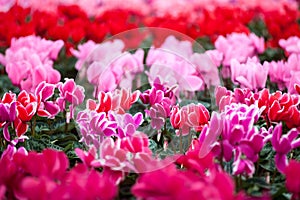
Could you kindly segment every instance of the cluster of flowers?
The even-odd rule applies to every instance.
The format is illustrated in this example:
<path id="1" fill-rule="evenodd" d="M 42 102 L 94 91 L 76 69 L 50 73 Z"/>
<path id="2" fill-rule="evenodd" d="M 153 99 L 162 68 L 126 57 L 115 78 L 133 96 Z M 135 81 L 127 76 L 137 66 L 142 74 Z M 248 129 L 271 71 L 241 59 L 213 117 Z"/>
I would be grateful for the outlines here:
<path id="1" fill-rule="evenodd" d="M 4 150 L 0 159 L 0 198 L 41 199 L 112 199 L 118 196 L 118 189 L 133 174 L 139 174 L 129 191 L 136 197 L 142 199 L 215 199 L 251 199 L 240 182 L 255 177 L 269 185 L 276 182 L 276 175 L 285 178 L 279 182 L 284 183 L 292 199 L 300 199 L 299 155 L 300 139 L 300 36 L 297 7 L 294 1 L 277 1 L 275 5 L 267 1 L 209 1 L 202 3 L 198 1 L 177 1 L 171 6 L 167 1 L 149 0 L 134 0 L 136 8 L 128 8 L 128 3 L 117 1 L 124 10 L 118 10 L 114 1 L 78 1 L 63 5 L 55 1 L 42 2 L 49 5 L 44 11 L 39 1 L 15 1 L 11 0 L 0 6 L 0 40 L 0 46 L 7 47 L 4 55 L 0 54 L 0 61 L 12 83 L 20 89 L 21 93 L 6 92 L 0 100 L 0 127 L 4 134 L 0 138 L 0 148 Z M 85 149 L 75 148 L 73 144 L 66 148 L 72 148 L 81 162 L 69 168 L 69 160 L 64 152 L 44 148 L 40 153 L 25 150 L 23 140 L 37 139 L 34 125 L 37 117 L 50 120 L 57 118 L 60 113 L 68 123 L 76 122 Z M 161 28 L 152 32 L 154 40 L 148 49 L 139 44 L 150 36 L 146 33 L 133 38 L 121 38 L 99 43 L 108 36 L 141 26 L 168 28 L 195 38 L 209 36 L 215 47 L 202 53 L 196 52 L 194 43 L 165 35 Z M 67 78 L 61 83 L 62 75 L 53 66 L 63 46 L 68 49 L 67 56 L 78 58 L 74 68 L 79 71 L 78 79 L 91 84 L 94 98 L 86 99 L 87 92 L 72 79 Z M 270 47 L 278 47 L 285 53 L 280 60 L 262 61 L 260 56 Z M 216 105 L 220 112 L 210 112 L 214 106 L 194 101 L 188 97 L 196 99 L 210 92 L 215 88 Z M 259 19 L 265 24 L 267 33 L 260 37 L 249 31 L 250 23 L 260 23 Z M 263 155 L 269 149 L 268 160 L 270 168 L 262 169 Z M 270 200 L 272 191 L 262 192 L 262 198 Z M 229 84 L 233 90 L 219 86 L 222 82 Z M 142 80 L 147 77 L 147 89 L 143 90 Z M 239 8 L 234 5 L 242 2 L 245 8 Z M 76 110 L 84 102 L 85 108 Z M 89 10 L 86 5 L 95 7 Z M 187 148 L 183 143 L 188 140 Z M 39 37 L 52 39 L 57 41 L 43 39 Z M 274 170 L 270 167 L 274 161 Z"/>
<path id="2" fill-rule="evenodd" d="M 293 35 L 299 36 L 299 28 L 297 24 L 298 15 L 297 2 L 288 0 L 275 1 L 271 0 L 262 2 L 254 1 L 250 3 L 246 1 L 211 1 L 199 3 L 198 1 L 189 1 L 168 2 L 136 0 L 132 2 L 122 3 L 119 1 L 111 2 L 101 1 L 101 5 L 97 0 L 91 2 L 81 1 L 77 2 L 68 1 L 68 4 L 61 4 L 61 1 L 55 2 L 50 1 L 44 2 L 42 6 L 39 1 L 26 1 L 26 3 L 11 1 L 4 1 L 4 5 L 0 5 L 0 9 L 4 10 L 0 14 L 0 46 L 8 47 L 12 38 L 34 34 L 47 38 L 56 40 L 60 39 L 64 41 L 67 49 L 76 46 L 83 41 L 92 40 L 96 42 L 100 42 L 107 36 L 117 34 L 121 32 L 135 28 L 144 27 L 158 27 L 171 29 L 190 36 L 195 39 L 202 36 L 209 36 L 213 41 L 220 35 L 225 35 L 234 32 L 240 32 L 249 33 L 250 31 L 248 27 L 249 23 L 261 19 L 265 23 L 268 34 L 268 46 L 277 46 L 279 38 L 287 38 Z M 244 5 L 244 8 L 239 8 L 240 4 Z M 47 11 L 41 9 L 47 7 Z M 222 28 L 217 25 L 223 24 Z M 181 9 L 184 4 L 185 9 Z"/>
<path id="3" fill-rule="evenodd" d="M 32 152 L 28 152 L 23 148 L 16 149 L 15 147 L 9 146 L 2 155 L 0 161 L 0 166 L 1 170 L 0 175 L 0 198 L 3 199 L 7 198 L 12 199 L 16 198 L 21 199 L 104 199 L 109 200 L 117 196 L 117 185 L 115 184 L 113 172 L 106 170 L 100 172 L 83 164 L 80 164 L 68 171 L 69 165 L 69 161 L 67 157 L 63 152 L 59 152 L 51 149 L 45 149 L 40 153 Z"/>
<path id="4" fill-rule="evenodd" d="M 204 53 L 193 53 L 192 43 L 188 41 L 180 41 L 170 35 L 158 48 L 151 46 L 145 59 L 144 49 L 139 49 L 133 54 L 123 50 L 125 46 L 124 42 L 118 39 L 98 44 L 90 41 L 78 46 L 78 50 L 71 49 L 72 54 L 79 59 L 75 66 L 80 72 L 81 76 L 87 76 L 88 81 L 95 86 L 96 97 L 98 91 L 112 91 L 118 87 L 125 88 L 132 88 L 132 83 L 134 79 L 138 79 L 138 76 L 144 72 L 144 59 L 146 60 L 147 71 L 148 81 L 152 86 L 157 79 L 163 85 L 170 88 L 178 84 L 178 88 L 177 95 L 179 91 L 200 91 L 220 84 L 218 70 L 214 63 L 220 63 L 219 59 L 223 56 L 219 51 L 211 50 Z M 135 87 L 140 87 L 139 82 Z M 182 56 L 179 52 L 185 52 Z"/>
<path id="5" fill-rule="evenodd" d="M 65 111 L 69 113 L 67 120 L 68 121 L 73 118 L 74 112 L 75 107 L 83 102 L 84 98 L 84 91 L 83 87 L 76 85 L 73 79 L 66 79 L 64 83 L 60 82 L 56 84 L 51 84 L 44 81 L 39 84 L 36 89 L 34 93 L 28 92 L 23 90 L 17 95 L 13 93 L 5 93 L 3 97 L 0 101 L 0 110 L 1 114 L 0 119 L 0 127 L 3 127 L 3 134 L 5 139 L 15 145 L 19 141 L 21 141 L 27 138 L 24 134 L 26 133 L 29 127 L 28 123 L 30 122 L 35 115 L 42 117 L 53 118 L 59 113 Z M 9 134 L 9 126 L 11 126 L 15 129 L 15 134 Z M 59 90 L 59 96 L 55 95 L 55 91 L 56 87 Z M 15 139 L 11 140 L 11 135 L 16 136 Z M 33 127 L 31 127 L 32 134 L 34 132 Z"/>

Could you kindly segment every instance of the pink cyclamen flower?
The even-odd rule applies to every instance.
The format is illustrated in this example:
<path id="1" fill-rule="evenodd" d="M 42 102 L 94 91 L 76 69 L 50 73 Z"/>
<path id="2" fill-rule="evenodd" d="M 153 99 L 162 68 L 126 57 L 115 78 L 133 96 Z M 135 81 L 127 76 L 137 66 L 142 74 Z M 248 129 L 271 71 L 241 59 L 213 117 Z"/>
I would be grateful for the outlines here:
<path id="1" fill-rule="evenodd" d="M 201 104 L 189 104 L 180 108 L 177 106 L 173 106 L 172 110 L 171 111 L 170 119 L 172 126 L 176 129 L 180 129 L 175 133 L 186 135 L 191 131 L 189 130 L 193 128 L 196 131 L 201 131 L 204 125 L 207 124 L 210 116 L 208 110 Z"/>
<path id="2" fill-rule="evenodd" d="M 58 83 L 57 89 L 58 88 L 60 92 L 60 96 L 57 100 L 57 101 L 61 108 L 61 110 L 65 109 L 66 105 L 66 103 L 69 103 L 73 105 L 73 106 L 77 106 L 81 104 L 83 101 L 85 96 L 84 93 L 84 89 L 82 86 L 76 85 L 75 81 L 72 79 L 70 79 L 66 78 L 64 83 Z"/>
<path id="3" fill-rule="evenodd" d="M 151 110 L 145 110 L 146 114 L 151 118 L 151 125 L 153 129 L 159 130 L 164 126 L 166 119 L 167 118 L 169 113 L 170 113 L 170 106 L 168 106 L 169 108 L 165 109 L 165 107 L 158 103 L 157 103 L 153 105 L 152 105 L 150 109 Z"/>
<path id="4" fill-rule="evenodd" d="M 102 112 L 98 113 L 94 111 L 85 110 L 78 113 L 76 120 L 79 126 L 80 132 L 82 136 L 81 141 L 83 141 L 88 145 L 95 145 L 97 149 L 98 148 L 99 148 L 100 143 L 107 137 L 114 136 L 118 136 L 116 132 L 117 124 L 117 122 L 107 119 L 106 114 L 107 113 Z"/>
<path id="5" fill-rule="evenodd" d="M 257 37 L 256 35 L 252 33 L 248 35 L 244 33 L 233 33 L 226 36 L 227 37 L 221 36 L 219 36 L 215 42 L 216 49 L 220 52 L 223 53 L 224 59 L 222 63 L 226 66 L 230 65 L 232 59 L 236 59 L 237 61 L 241 63 L 245 63 L 249 57 L 253 57 L 257 55 L 258 53 L 262 53 L 265 49 L 264 44 L 264 39 L 262 38 Z"/>
<path id="6" fill-rule="evenodd" d="M 13 84 L 18 86 L 22 89 L 28 91 L 33 92 L 40 82 L 45 81 L 48 83 L 55 83 L 59 82 L 60 78 L 60 73 L 53 68 L 53 61 L 57 56 L 59 52 L 63 45 L 63 42 L 60 40 L 54 42 L 49 40 L 41 39 L 40 37 L 32 36 L 28 36 L 26 37 L 22 37 L 18 39 L 13 39 L 10 48 L 6 52 L 4 61 L 5 68 L 7 73 Z"/>
<path id="7" fill-rule="evenodd" d="M 94 160 L 91 164 L 96 167 L 102 166 L 110 168 L 112 170 L 127 172 L 133 171 L 138 172 L 144 172 L 149 169 L 146 166 L 151 163 L 150 167 L 157 167 L 153 162 L 152 153 L 148 146 L 148 140 L 146 135 L 142 133 L 136 132 L 130 137 L 119 138 L 115 141 L 111 138 L 107 138 L 102 141 L 100 145 L 98 159 Z"/>
<path id="8" fill-rule="evenodd" d="M 284 48 L 285 51 L 291 54 L 294 53 L 299 54 L 300 52 L 300 38 L 296 36 L 292 36 L 287 39 L 280 39 L 279 41 L 279 45 L 283 48 Z"/>
<path id="9" fill-rule="evenodd" d="M 132 116 L 132 115 L 128 113 L 122 114 L 109 114 L 109 119 L 113 121 L 116 121 L 118 125 L 117 129 L 118 137 L 123 138 L 127 136 L 132 136 L 136 131 L 138 127 L 142 124 L 143 120 L 143 114 L 139 112 Z"/>
<path id="10" fill-rule="evenodd" d="M 299 85 L 300 87 L 300 71 L 299 71 L 292 73 L 290 81 L 288 88 L 289 93 L 292 94 L 300 94 L 299 89 L 300 89 Z"/>
<path id="11" fill-rule="evenodd" d="M 72 48 L 71 50 L 70 50 L 73 55 L 78 59 L 75 65 L 75 67 L 77 70 L 81 70 L 85 63 L 86 62 L 88 61 L 89 56 L 94 49 L 96 48 L 96 44 L 92 41 L 90 40 L 85 43 L 80 45 L 78 45 L 78 51 Z"/>
<path id="12" fill-rule="evenodd" d="M 232 82 L 238 84 L 243 88 L 248 88 L 251 90 L 256 90 L 264 88 L 267 80 L 268 74 L 268 67 L 264 65 L 264 66 L 254 59 L 248 59 L 246 63 L 244 64 L 239 63 L 237 60 L 233 59 L 232 61 L 231 59 L 231 76 Z"/>
<path id="13" fill-rule="evenodd" d="M 300 146 L 300 139 L 296 139 L 299 135 L 299 131 L 295 129 L 291 129 L 288 133 L 282 136 L 282 125 L 280 122 L 274 129 L 272 138 L 271 142 L 273 147 L 276 152 L 275 158 L 275 162 L 276 166 L 279 171 L 279 172 L 284 173 L 287 165 L 288 165 L 288 162 L 287 155 L 291 150 Z"/>
<path id="14" fill-rule="evenodd" d="M 122 114 L 129 110 L 134 103 L 138 100 L 140 95 L 140 91 L 138 90 L 137 90 L 133 92 L 129 89 L 121 88 L 123 89 L 118 90 L 118 89 L 113 92 L 112 93 L 112 110 L 117 113 Z"/>
<path id="15" fill-rule="evenodd" d="M 299 174 L 300 166 L 300 162 L 295 160 L 291 160 L 287 167 L 285 169 L 284 173 L 286 177 L 286 184 L 285 184 L 288 191 L 292 193 L 292 200 L 296 200 L 300 198 L 300 172 Z"/>
<path id="16" fill-rule="evenodd" d="M 268 67 L 269 68 L 269 72 L 270 80 L 275 83 L 277 83 L 280 90 L 282 90 L 285 88 L 289 88 L 289 86 L 291 81 L 291 77 L 292 77 L 294 73 L 296 73 L 300 71 L 300 68 L 298 63 L 300 63 L 300 55 L 296 54 L 291 54 L 286 62 L 282 61 L 278 61 L 276 63 L 275 61 L 269 62 L 264 62 L 263 65 L 264 67 Z"/>
<path id="17" fill-rule="evenodd" d="M 35 91 L 35 96 L 37 97 L 38 105 L 38 109 L 37 114 L 42 117 L 54 118 L 58 113 L 59 113 L 60 109 L 59 105 L 55 102 L 50 100 L 51 97 L 53 97 L 55 88 L 56 88 L 56 84 L 53 84 L 47 83 L 44 81 L 37 86 L 37 87 Z"/>

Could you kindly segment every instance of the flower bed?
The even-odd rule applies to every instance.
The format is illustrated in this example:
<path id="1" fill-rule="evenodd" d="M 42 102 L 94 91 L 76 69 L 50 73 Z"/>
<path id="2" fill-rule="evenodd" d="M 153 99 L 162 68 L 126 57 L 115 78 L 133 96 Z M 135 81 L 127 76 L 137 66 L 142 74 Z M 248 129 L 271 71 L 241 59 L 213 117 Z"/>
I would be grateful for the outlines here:
<path id="1" fill-rule="evenodd" d="M 300 150 L 300 37 L 298 4 L 294 1 L 228 1 L 189 2 L 175 1 L 171 4 L 154 1 L 131 0 L 126 3 L 90 1 L 88 5 L 85 1 L 62 3 L 58 1 L 45 2 L 43 6 L 37 1 L 8 1 L 0 5 L 0 98 L 0 166 L 0 199 L 211 199 L 300 199 Z"/>

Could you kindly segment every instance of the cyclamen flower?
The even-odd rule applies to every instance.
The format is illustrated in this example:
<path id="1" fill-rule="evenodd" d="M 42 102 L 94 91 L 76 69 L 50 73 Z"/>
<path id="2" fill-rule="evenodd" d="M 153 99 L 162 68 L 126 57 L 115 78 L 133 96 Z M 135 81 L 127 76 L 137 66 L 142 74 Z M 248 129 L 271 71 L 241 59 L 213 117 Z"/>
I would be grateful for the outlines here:
<path id="1" fill-rule="evenodd" d="M 148 146 L 148 140 L 146 135 L 140 132 L 136 132 L 130 137 L 119 138 L 115 141 L 111 138 L 107 138 L 100 144 L 99 153 L 97 159 L 91 162 L 91 165 L 97 167 L 101 166 L 110 168 L 112 170 L 126 172 L 134 171 L 135 172 L 145 172 L 150 171 L 158 167 L 159 161 L 152 158 L 152 153 Z"/>
<path id="2" fill-rule="evenodd" d="M 258 161 L 258 154 L 262 148 L 264 143 L 264 138 L 254 126 L 254 124 L 258 119 L 261 111 L 254 105 L 249 106 L 242 104 L 237 104 L 233 103 L 226 107 L 221 119 L 223 125 L 222 134 L 221 132 L 222 139 L 219 143 L 214 146 L 214 151 L 220 153 L 221 150 L 225 161 L 229 162 L 234 157 L 233 168 L 233 174 L 241 174 L 245 173 L 248 175 L 252 176 L 255 170 L 254 166 L 254 162 Z"/>
<path id="3" fill-rule="evenodd" d="M 178 134 L 186 135 L 191 131 L 189 130 L 194 127 L 195 131 L 201 131 L 204 125 L 207 124 L 210 116 L 208 110 L 201 104 L 189 104 L 185 106 L 184 105 L 181 109 L 177 106 L 174 106 L 171 111 L 171 114 L 170 119 L 172 126 L 176 129 L 180 129 L 175 132 Z"/>
<path id="4" fill-rule="evenodd" d="M 287 39 L 281 39 L 279 40 L 279 44 L 283 49 L 284 47 L 285 51 L 291 54 L 294 53 L 299 54 L 300 52 L 300 38 L 296 36 L 292 36 Z"/>
<path id="5" fill-rule="evenodd" d="M 39 153 L 33 152 L 28 152 L 22 148 L 17 149 L 10 146 L 2 155 L 0 161 L 0 184 L 2 189 L 4 188 L 6 198 L 43 199 L 58 199 L 65 196 L 66 197 L 74 199 L 78 198 L 83 199 L 112 199 L 116 196 L 117 190 L 117 185 L 114 179 L 112 179 L 113 174 L 105 170 L 101 173 L 82 164 L 78 164 L 69 171 L 69 162 L 66 155 L 62 152 L 50 149 L 46 149 Z"/>
<path id="6" fill-rule="evenodd" d="M 118 86 L 127 88 L 131 88 L 135 75 L 143 71 L 143 63 L 144 51 L 140 49 L 133 54 L 127 52 L 123 52 L 124 46 L 123 41 L 116 39 L 116 40 L 105 42 L 101 44 L 94 44 L 90 42 L 80 47 L 80 51 L 73 50 L 73 54 L 79 59 L 77 64 L 80 69 L 83 63 L 86 62 L 86 68 L 82 69 L 80 73 L 82 74 L 86 73 L 88 81 L 95 86 L 95 92 L 103 91 L 107 92 L 112 91 L 118 87 Z M 94 95 L 97 96 L 98 94 Z"/>
<path id="7" fill-rule="evenodd" d="M 52 60 L 56 58 L 60 49 L 62 48 L 63 44 L 61 40 L 54 42 L 47 40 L 34 36 L 28 36 L 26 37 L 22 37 L 18 39 L 13 39 L 10 48 L 6 50 L 5 59 L 2 61 L 5 66 L 6 71 L 12 83 L 29 92 L 34 92 L 35 89 L 40 82 L 45 81 L 48 83 L 55 83 L 59 82 L 60 78 L 60 74 L 57 70 L 53 69 L 53 62 Z"/>
<path id="8" fill-rule="evenodd" d="M 159 130 L 164 126 L 166 119 L 170 114 L 170 106 L 167 107 L 169 108 L 166 108 L 162 105 L 158 103 L 157 103 L 153 105 L 152 105 L 150 109 L 151 110 L 145 110 L 146 114 L 151 118 L 151 125 L 153 129 Z"/>
<path id="9" fill-rule="evenodd" d="M 143 114 L 139 112 L 140 113 L 136 113 L 133 117 L 132 115 L 128 113 L 122 114 L 109 114 L 109 116 L 108 116 L 111 121 L 116 121 L 118 125 L 117 130 L 118 137 L 122 138 L 128 136 L 130 137 L 131 136 L 135 133 L 138 127 L 142 124 L 143 120 Z"/>
<path id="10" fill-rule="evenodd" d="M 224 87 L 218 86 L 220 87 L 216 87 L 215 92 L 216 99 L 216 103 L 219 108 L 220 111 L 224 111 L 226 105 L 230 105 L 232 103 L 240 103 L 248 105 L 252 104 L 252 98 L 254 94 L 253 93 L 249 88 L 235 88 L 233 92 L 229 90 L 228 90 Z"/>
<path id="11" fill-rule="evenodd" d="M 176 169 L 176 165 L 172 164 L 168 166 L 148 173 L 146 173 L 141 175 L 132 189 L 132 192 L 136 197 L 144 199 L 174 199 L 178 200 L 184 198 L 195 200 L 198 199 L 235 199 L 234 190 L 234 184 L 228 175 L 222 172 L 211 171 L 209 176 L 204 175 L 195 173 L 191 170 L 184 170 L 186 171 Z"/>
<path id="12" fill-rule="evenodd" d="M 222 53 L 223 53 L 224 59 L 222 63 L 224 64 L 222 65 L 229 66 L 231 63 L 232 59 L 236 59 L 239 63 L 245 63 L 249 57 L 253 57 L 257 55 L 258 53 L 262 53 L 265 49 L 264 44 L 264 39 L 262 38 L 257 37 L 256 35 L 252 33 L 248 35 L 244 33 L 234 33 L 227 35 L 226 38 L 223 36 L 219 36 L 215 42 L 215 46 L 218 51 Z"/>
<path id="13" fill-rule="evenodd" d="M 82 86 L 76 85 L 75 81 L 72 79 L 70 79 L 66 78 L 64 83 L 58 83 L 58 86 L 57 86 L 60 92 L 60 96 L 57 101 L 61 104 L 60 105 L 61 109 L 65 109 L 65 105 L 67 102 L 73 105 L 73 106 L 77 106 L 81 104 L 83 102 L 84 98 L 84 89 Z"/>
<path id="14" fill-rule="evenodd" d="M 286 177 L 286 184 L 285 184 L 288 191 L 292 193 L 292 200 L 295 200 L 300 198 L 300 174 L 298 173 L 300 169 L 300 165 L 299 161 L 293 160 L 291 160 L 288 165 L 285 169 L 284 173 Z"/>
<path id="15" fill-rule="evenodd" d="M 75 65 L 75 67 L 78 71 L 82 69 L 83 65 L 88 61 L 89 56 L 94 49 L 96 48 L 96 44 L 92 41 L 90 40 L 85 43 L 80 45 L 78 45 L 78 51 L 72 48 L 70 50 L 73 55 L 78 59 Z"/>
<path id="16" fill-rule="evenodd" d="M 105 137 L 114 136 L 118 136 L 116 132 L 117 124 L 117 122 L 108 120 L 106 117 L 106 113 L 102 112 L 98 113 L 94 111 L 85 110 L 78 113 L 76 121 L 78 123 L 80 131 L 82 135 L 81 141 L 83 141 L 88 145 L 95 145 L 97 149 L 101 143 L 105 138 Z"/>
<path id="17" fill-rule="evenodd" d="M 239 84 L 243 88 L 248 88 L 251 90 L 256 90 L 264 88 L 267 80 L 268 74 L 268 67 L 264 65 L 264 66 L 254 59 L 248 59 L 246 63 L 244 64 L 239 63 L 237 60 L 233 59 L 232 58 L 230 68 L 231 66 L 231 78 L 233 83 Z"/>
<path id="18" fill-rule="evenodd" d="M 123 114 L 131 108 L 132 104 L 133 104 L 139 99 L 140 95 L 141 94 L 139 90 L 133 91 L 132 93 L 131 89 L 125 89 L 123 88 L 119 90 L 118 89 L 113 92 L 112 95 L 112 110 L 117 113 L 122 114 Z"/>
<path id="19" fill-rule="evenodd" d="M 61 111 L 68 109 L 66 107 L 67 103 L 69 103 L 69 107 L 70 117 L 67 117 L 67 121 L 74 118 L 74 115 L 73 117 L 75 107 L 83 103 L 85 95 L 84 94 L 84 89 L 82 86 L 76 85 L 75 81 L 72 79 L 67 79 L 66 77 L 65 82 L 66 83 L 58 83 L 58 86 L 57 86 L 60 92 L 60 96 L 56 101 L 56 102 L 59 106 Z"/>
<path id="20" fill-rule="evenodd" d="M 119 114 L 123 114 L 127 111 L 129 110 L 133 103 L 135 103 L 138 99 L 140 95 L 140 91 L 137 90 L 133 92 L 132 93 L 130 89 L 125 89 L 123 88 L 119 90 L 117 89 L 113 92 L 106 92 L 100 91 L 98 95 L 98 103 L 92 99 L 88 99 L 87 104 L 87 108 L 91 110 L 94 110 L 98 112 L 104 112 L 109 113 L 107 112 L 112 111 Z"/>
<path id="21" fill-rule="evenodd" d="M 288 88 L 289 93 L 292 94 L 300 94 L 300 71 L 299 71 L 292 73 L 290 81 Z"/>
<path id="22" fill-rule="evenodd" d="M 43 81 L 37 87 L 35 91 L 35 95 L 38 101 L 38 110 L 37 112 L 38 116 L 44 117 L 53 118 L 60 112 L 60 108 L 58 104 L 54 101 L 48 100 L 52 97 L 53 97 L 56 86 L 55 84 L 50 84 Z"/>
<path id="23" fill-rule="evenodd" d="M 285 121 L 287 125 L 289 128 L 298 127 L 300 126 L 300 121 L 299 123 L 300 116 L 300 112 L 298 108 L 297 107 L 300 103 L 300 101 L 299 96 L 295 95 L 291 95 L 287 93 L 282 94 L 279 90 L 277 92 L 269 96 L 269 106 L 266 108 L 269 108 L 268 112 L 268 116 L 271 121 L 275 121 L 276 122 L 281 121 Z"/>
<path id="24" fill-rule="evenodd" d="M 275 83 L 277 83 L 280 90 L 282 90 L 285 88 L 289 88 L 291 80 L 292 75 L 300 71 L 299 62 L 300 64 L 300 55 L 296 54 L 291 54 L 286 62 L 282 61 L 280 61 L 274 62 L 276 61 L 268 62 L 264 62 L 262 66 L 267 67 L 269 68 L 269 72 L 270 80 Z"/>
<path id="25" fill-rule="evenodd" d="M 300 139 L 297 139 L 300 133 L 296 129 L 292 129 L 286 134 L 282 136 L 282 125 L 280 122 L 274 129 L 272 138 L 271 142 L 273 147 L 276 152 L 275 158 L 275 162 L 276 166 L 279 171 L 279 172 L 284 173 L 286 168 L 288 164 L 287 154 L 293 149 L 300 147 Z"/>
<path id="26" fill-rule="evenodd" d="M 179 41 L 173 36 L 169 36 L 159 48 L 150 48 L 147 57 L 146 63 L 150 68 L 148 74 L 149 83 L 153 85 L 153 82 L 158 78 L 163 85 L 171 88 L 174 84 L 178 85 L 180 91 L 184 90 L 189 91 L 195 91 L 204 89 L 204 85 L 210 86 L 219 84 L 219 80 L 217 67 L 210 61 L 210 57 L 206 54 L 193 53 L 192 47 L 192 43 L 188 41 Z"/>
<path id="27" fill-rule="evenodd" d="M 0 101 L 0 128 L 4 127 L 3 128 L 3 135 L 5 139 L 5 140 L 10 141 L 10 134 L 8 130 L 9 125 L 13 122 L 15 121 L 17 112 L 16 111 L 16 102 L 15 95 L 11 93 L 5 93 L 1 101 L 1 98 Z"/>

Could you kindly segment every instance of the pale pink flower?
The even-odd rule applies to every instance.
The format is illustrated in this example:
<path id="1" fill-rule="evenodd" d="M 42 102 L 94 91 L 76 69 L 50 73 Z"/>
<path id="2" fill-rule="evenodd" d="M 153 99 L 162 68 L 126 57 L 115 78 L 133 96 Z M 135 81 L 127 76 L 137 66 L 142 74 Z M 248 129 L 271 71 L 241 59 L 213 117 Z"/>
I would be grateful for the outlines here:
<path id="1" fill-rule="evenodd" d="M 268 62 L 264 62 L 263 65 L 264 67 L 268 67 L 269 68 L 269 72 L 270 80 L 278 84 L 279 89 L 283 90 L 285 88 L 289 88 L 290 83 L 292 75 L 292 74 L 296 73 L 300 71 L 300 64 L 299 66 L 300 60 L 300 55 L 296 54 L 291 54 L 286 62 L 282 61 L 280 61 L 274 62 L 276 61 Z"/>
<path id="2" fill-rule="evenodd" d="M 289 85 L 288 90 L 290 94 L 299 94 L 296 88 L 297 86 L 295 85 L 298 85 L 299 88 L 300 82 L 300 71 L 298 71 L 293 73 L 292 74 Z"/>
<path id="3" fill-rule="evenodd" d="M 263 52 L 265 48 L 264 43 L 264 39 L 262 38 L 257 37 L 256 35 L 252 33 L 248 35 L 244 33 L 231 33 L 225 37 L 223 36 L 219 36 L 215 42 L 215 46 L 218 51 L 222 53 L 223 53 L 224 59 L 222 63 L 224 64 L 222 65 L 229 66 L 231 63 L 231 59 L 235 59 L 241 63 L 245 63 L 246 62 L 248 57 L 253 57 L 257 55 L 258 53 L 262 53 Z"/>
<path id="4" fill-rule="evenodd" d="M 299 54 L 300 52 L 300 38 L 296 36 L 292 36 L 285 40 L 286 39 L 281 39 L 279 40 L 279 44 L 281 47 L 285 49 L 285 51 L 291 54 L 294 53 Z"/>
<path id="5" fill-rule="evenodd" d="M 80 45 L 78 45 L 78 50 L 73 49 L 73 48 L 70 50 L 73 55 L 78 59 L 75 65 L 75 67 L 77 70 L 81 70 L 81 69 L 89 57 L 89 56 L 91 53 L 96 47 L 96 44 L 92 41 L 90 40 L 85 43 Z"/>
<path id="6" fill-rule="evenodd" d="M 240 62 L 235 59 L 234 59 L 232 60 L 231 61 L 231 76 L 232 82 L 238 84 L 243 88 L 248 88 L 251 90 L 256 90 L 264 88 L 267 80 L 268 74 L 268 67 L 264 65 L 265 66 L 262 65 L 254 59 L 248 59 L 246 63 L 245 64 L 241 64 Z"/>

